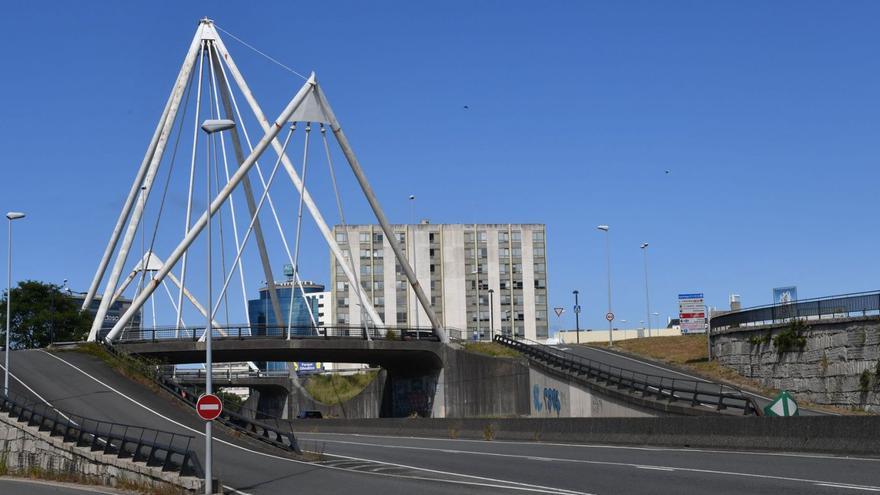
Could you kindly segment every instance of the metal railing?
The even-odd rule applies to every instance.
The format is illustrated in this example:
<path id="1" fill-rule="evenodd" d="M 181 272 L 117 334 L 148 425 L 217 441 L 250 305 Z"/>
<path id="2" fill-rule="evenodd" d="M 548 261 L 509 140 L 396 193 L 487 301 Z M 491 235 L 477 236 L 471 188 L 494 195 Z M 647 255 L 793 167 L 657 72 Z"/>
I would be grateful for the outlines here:
<path id="1" fill-rule="evenodd" d="M 4 413 L 20 422 L 25 422 L 30 426 L 35 426 L 42 431 L 48 431 L 51 436 L 61 437 L 63 442 L 122 458 L 127 458 L 134 462 L 140 462 L 152 467 L 160 467 L 164 471 L 178 472 L 183 476 L 203 477 L 204 473 L 196 455 L 190 448 L 194 437 L 177 433 L 106 421 L 92 419 L 62 411 L 30 400 L 24 397 L 11 393 L 5 396 L 0 396 L 0 412 Z"/>
<path id="2" fill-rule="evenodd" d="M 230 381 L 234 380 L 267 378 L 287 378 L 291 375 L 289 370 L 271 371 L 234 371 L 230 369 L 212 369 L 212 378 L 215 380 L 226 380 Z M 197 380 L 204 381 L 207 374 L 204 369 L 169 369 L 164 365 L 159 371 L 160 375 L 169 378 L 181 380 Z"/>
<path id="3" fill-rule="evenodd" d="M 227 339 L 357 339 L 364 340 L 368 337 L 373 340 L 402 340 L 411 341 L 415 340 L 440 341 L 439 337 L 431 327 L 387 327 L 382 329 L 351 326 L 290 326 L 282 325 L 274 326 L 264 325 L 254 326 L 242 324 L 236 325 L 215 326 L 212 330 L 212 340 Z M 182 340 L 197 341 L 203 337 L 205 332 L 205 326 L 180 328 L 162 327 L 123 330 L 119 338 L 119 342 L 136 342 L 172 340 Z"/>
<path id="4" fill-rule="evenodd" d="M 292 429 L 284 431 L 276 426 L 272 426 L 260 421 L 250 419 L 224 408 L 216 421 L 236 431 L 265 443 L 286 451 L 301 453 L 297 440 Z M 155 372 L 151 377 L 160 387 L 169 392 L 176 398 L 195 410 L 198 396 L 189 389 L 174 381 L 173 377 L 162 375 L 156 366 Z M 122 359 L 130 360 L 142 367 L 150 366 L 138 358 L 120 351 L 113 346 L 108 345 L 104 347 L 110 352 Z"/>
<path id="5" fill-rule="evenodd" d="M 711 327 L 712 331 L 743 326 L 755 326 L 786 322 L 795 319 L 818 320 L 829 318 L 843 318 L 857 316 L 880 315 L 880 291 L 873 291 L 832 296 L 798 301 L 790 303 L 758 306 L 711 317 Z"/>
<path id="6" fill-rule="evenodd" d="M 723 384 L 649 374 L 622 368 L 580 356 L 525 339 L 514 339 L 506 336 L 496 335 L 494 341 L 516 350 L 531 359 L 573 375 L 598 382 L 604 382 L 606 386 L 628 391 L 640 393 L 642 397 L 672 402 L 682 402 L 696 408 L 711 408 L 716 410 L 735 409 L 741 410 L 743 415 L 759 415 L 759 409 L 753 399 L 745 396 L 738 388 Z"/>

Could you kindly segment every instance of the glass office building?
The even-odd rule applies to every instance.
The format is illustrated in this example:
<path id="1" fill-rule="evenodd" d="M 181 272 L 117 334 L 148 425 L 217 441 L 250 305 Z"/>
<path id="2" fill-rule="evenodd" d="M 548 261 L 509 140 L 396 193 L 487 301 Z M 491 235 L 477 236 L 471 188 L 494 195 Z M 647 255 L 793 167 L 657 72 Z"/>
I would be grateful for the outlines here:
<path id="1" fill-rule="evenodd" d="M 315 324 L 320 325 L 321 317 L 319 313 L 319 307 L 309 295 L 324 292 L 324 285 L 303 280 L 301 288 L 291 280 L 274 284 L 280 308 L 281 318 L 279 322 L 271 301 L 270 291 L 268 285 L 259 289 L 259 298 L 248 301 L 248 306 L 251 330 L 252 335 L 286 335 L 288 328 L 288 320 L 291 335 L 314 335 L 318 334 Z M 280 371 L 289 370 L 288 362 L 254 362 L 263 371 Z M 312 316 L 309 315 L 310 308 L 306 298 L 310 298 Z"/>

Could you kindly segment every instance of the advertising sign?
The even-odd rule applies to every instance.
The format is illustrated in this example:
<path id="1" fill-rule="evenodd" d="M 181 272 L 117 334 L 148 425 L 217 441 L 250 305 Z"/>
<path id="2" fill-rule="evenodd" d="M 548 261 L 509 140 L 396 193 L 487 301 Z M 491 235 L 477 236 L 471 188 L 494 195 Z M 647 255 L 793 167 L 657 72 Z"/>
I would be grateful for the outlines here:
<path id="1" fill-rule="evenodd" d="M 797 301 L 797 286 L 790 286 L 788 287 L 781 287 L 773 289 L 773 304 L 777 305 L 786 304 L 792 303 Z"/>
<path id="2" fill-rule="evenodd" d="M 316 372 L 323 371 L 323 363 L 319 362 L 295 362 L 294 367 L 297 373 L 311 373 Z"/>
<path id="3" fill-rule="evenodd" d="M 678 294 L 679 304 L 679 314 L 681 333 L 683 334 L 706 333 L 706 319 L 704 298 L 703 293 L 691 293 L 687 294 Z"/>

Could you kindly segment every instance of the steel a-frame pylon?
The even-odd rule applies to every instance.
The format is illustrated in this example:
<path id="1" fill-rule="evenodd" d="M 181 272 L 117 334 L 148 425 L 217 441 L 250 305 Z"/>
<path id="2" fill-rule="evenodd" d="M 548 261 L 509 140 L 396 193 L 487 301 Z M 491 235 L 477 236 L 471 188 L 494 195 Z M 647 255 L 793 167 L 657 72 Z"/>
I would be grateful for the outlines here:
<path id="1" fill-rule="evenodd" d="M 242 186 L 255 221 L 258 212 L 254 210 L 252 193 L 247 177 L 250 170 L 268 148 L 272 147 L 346 277 L 370 320 L 378 327 L 384 327 L 383 320 L 376 311 L 348 260 L 281 144 L 278 135 L 287 122 L 310 122 L 327 124 L 332 132 L 407 278 L 438 336 L 446 343 L 448 338 L 402 249 L 325 95 L 313 73 L 272 123 L 267 119 L 210 19 L 202 19 L 171 93 L 99 265 L 82 307 L 89 307 L 113 258 L 113 263 L 89 337 L 90 342 L 96 340 L 107 310 L 120 294 L 118 284 L 144 211 L 145 200 L 151 190 L 188 82 L 193 72 L 199 54 L 206 50 L 215 55 L 210 61 L 217 66 L 221 89 L 231 88 L 230 81 L 235 83 L 263 130 L 264 135 L 247 156 L 236 146 L 237 169 L 210 202 L 209 213 L 212 218 L 237 188 Z M 187 229 L 185 235 L 106 336 L 108 342 L 117 339 L 132 317 L 140 310 L 177 263 L 184 259 L 189 248 L 205 228 L 209 220 L 206 211 Z M 274 284 L 262 241 L 257 236 L 267 282 L 273 292 Z M 222 94 L 227 119 L 240 122 L 229 106 L 229 92 Z M 278 315 L 279 310 L 272 301 L 277 321 L 284 321 Z M 225 79 L 227 70 L 231 80 Z"/>

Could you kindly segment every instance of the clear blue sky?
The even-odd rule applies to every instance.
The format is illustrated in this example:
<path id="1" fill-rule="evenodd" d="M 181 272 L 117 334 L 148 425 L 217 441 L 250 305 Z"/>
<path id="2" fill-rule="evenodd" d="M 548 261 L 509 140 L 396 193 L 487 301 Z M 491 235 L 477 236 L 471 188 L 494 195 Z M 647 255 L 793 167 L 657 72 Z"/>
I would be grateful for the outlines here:
<path id="1" fill-rule="evenodd" d="M 640 242 L 650 242 L 652 305 L 663 317 L 677 313 L 677 293 L 705 291 L 708 304 L 725 307 L 728 293 L 741 293 L 745 305 L 768 304 L 773 286 L 798 285 L 801 298 L 880 288 L 877 137 L 880 133 L 880 5 L 875 2 L 445 2 L 428 5 L 409 2 L 152 2 L 18 2 L 6 6 L 0 20 L 0 164 L 0 210 L 24 210 L 30 216 L 16 225 L 16 277 L 58 282 L 67 277 L 73 289 L 86 289 L 199 18 L 204 16 L 299 71 L 316 70 L 390 218 L 401 223 L 409 220 L 408 194 L 418 195 L 417 215 L 438 223 L 546 222 L 548 230 L 550 305 L 568 308 L 562 320 L 551 317 L 552 329 L 573 325 L 571 289 L 581 290 L 582 325 L 602 329 L 606 303 L 604 243 L 596 224 L 610 223 L 615 313 L 633 323 L 644 318 L 644 282 Z M 274 117 L 302 82 L 227 37 L 226 41 L 267 112 Z M 327 255 L 309 222 L 304 276 L 326 282 L 330 276 Z M 351 206 L 350 222 L 369 222 L 365 208 Z M 332 196 L 324 195 L 320 202 L 334 223 Z"/>

